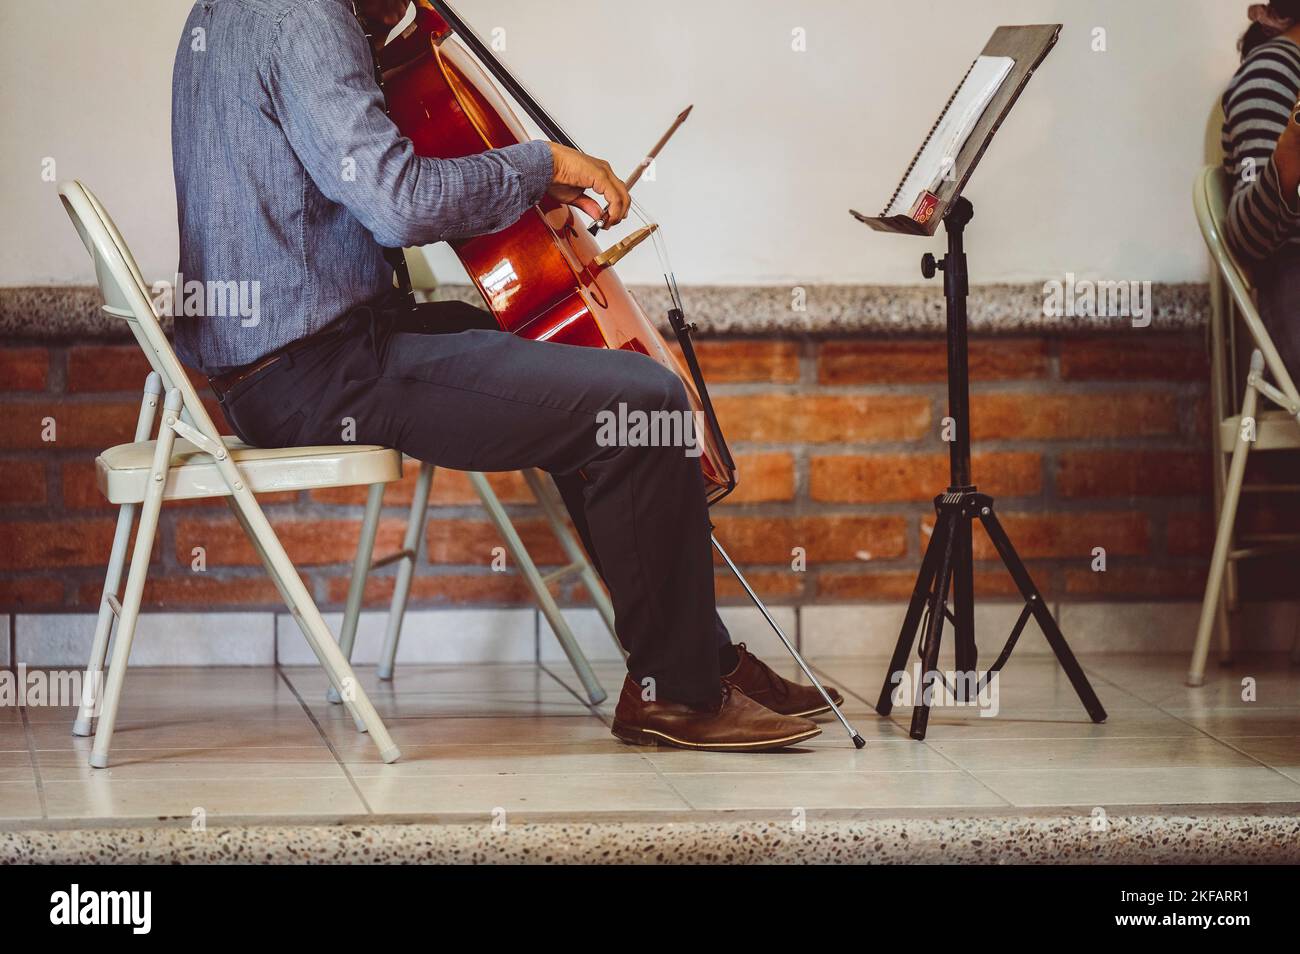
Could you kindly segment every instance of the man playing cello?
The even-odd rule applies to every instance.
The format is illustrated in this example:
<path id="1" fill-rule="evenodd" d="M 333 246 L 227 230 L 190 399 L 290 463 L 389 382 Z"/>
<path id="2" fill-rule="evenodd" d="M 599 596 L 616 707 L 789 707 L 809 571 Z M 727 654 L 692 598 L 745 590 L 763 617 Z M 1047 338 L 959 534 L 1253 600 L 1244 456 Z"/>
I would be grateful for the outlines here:
<path id="1" fill-rule="evenodd" d="M 391 447 L 440 467 L 486 472 L 541 468 L 552 475 L 611 597 L 629 668 L 612 729 L 623 741 L 731 751 L 760 751 L 804 742 L 821 731 L 806 717 L 828 709 L 815 689 L 787 681 L 730 639 L 715 610 L 709 519 L 699 461 L 673 446 L 603 446 L 597 439 L 598 414 L 613 409 L 690 412 L 682 380 L 643 354 L 529 340 L 499 331 L 488 313 L 454 301 L 399 309 L 386 250 L 494 232 L 511 225 L 545 194 L 595 217 L 602 212 L 585 190 L 605 198 L 607 227 L 627 216 L 629 195 L 607 163 L 554 143 L 534 141 L 447 161 L 419 156 L 386 115 L 367 40 L 351 0 L 197 0 L 189 16 L 177 53 L 173 82 L 173 144 L 181 245 L 180 270 L 189 281 L 258 281 L 261 293 L 258 322 L 189 316 L 176 321 L 176 346 L 183 359 L 208 375 L 232 429 L 246 442 L 270 447 L 337 443 L 344 418 L 354 420 L 356 441 Z M 370 21 L 395 25 L 407 10 L 406 0 L 361 0 Z"/>

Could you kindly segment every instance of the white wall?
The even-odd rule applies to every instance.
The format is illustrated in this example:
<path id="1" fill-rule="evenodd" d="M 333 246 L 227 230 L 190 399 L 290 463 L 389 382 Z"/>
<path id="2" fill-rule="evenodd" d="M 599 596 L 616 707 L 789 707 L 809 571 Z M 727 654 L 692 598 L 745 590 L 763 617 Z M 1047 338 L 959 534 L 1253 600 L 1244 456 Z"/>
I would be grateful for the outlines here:
<path id="1" fill-rule="evenodd" d="M 482 33 L 504 26 L 507 62 L 578 141 L 622 169 L 631 168 L 679 109 L 694 102 L 695 112 L 661 159 L 657 181 L 638 184 L 638 197 L 665 226 L 674 265 L 683 283 L 916 282 L 921 240 L 875 235 L 848 217 L 847 207 L 878 212 L 944 99 L 998 23 L 1064 22 L 1062 40 L 1034 80 L 967 191 L 978 212 L 970 231 L 974 276 L 980 282 L 1032 280 L 1064 273 L 1173 281 L 1203 279 L 1205 258 L 1190 210 L 1190 180 L 1202 161 L 1206 119 L 1236 61 L 1235 41 L 1245 24 L 1246 3 L 1203 0 L 569 0 L 561 5 L 515 0 L 461 0 L 460 10 Z M 169 103 L 171 60 L 189 0 L 0 0 L 0 95 L 5 133 L 0 146 L 0 189 L 5 215 L 0 284 L 89 282 L 89 265 L 40 170 L 43 157 L 54 157 L 59 178 L 82 177 L 97 190 L 136 249 L 147 276 L 173 272 L 176 241 L 170 160 Z M 630 280 L 655 280 L 655 256 L 644 250 L 619 267 Z M 808 52 L 791 51 L 791 29 L 806 29 Z M 1091 52 L 1093 28 L 1107 30 L 1108 52 Z M 444 279 L 455 277 L 440 254 L 434 258 Z"/>

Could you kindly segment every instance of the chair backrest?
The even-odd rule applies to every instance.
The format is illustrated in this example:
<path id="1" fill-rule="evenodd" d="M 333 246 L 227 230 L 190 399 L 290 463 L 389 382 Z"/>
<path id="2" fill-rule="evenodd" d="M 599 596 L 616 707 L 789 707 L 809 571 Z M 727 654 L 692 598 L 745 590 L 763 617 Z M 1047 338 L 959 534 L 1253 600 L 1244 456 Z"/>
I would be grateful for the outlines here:
<path id="1" fill-rule="evenodd" d="M 102 205 L 89 189 L 77 180 L 60 184 L 59 193 L 64 207 L 93 261 L 98 285 L 105 300 L 103 312 L 126 321 L 152 368 L 161 378 L 165 390 L 179 390 L 185 415 L 205 436 L 219 442 L 220 436 L 160 325 L 144 279 L 123 237 Z"/>
<path id="2" fill-rule="evenodd" d="M 1205 144 L 1204 159 L 1207 164 L 1216 165 L 1222 165 L 1224 161 L 1223 138 L 1225 119 L 1221 97 L 1215 96 L 1208 116 L 1205 134 Z"/>
<path id="3" fill-rule="evenodd" d="M 1196 215 L 1203 237 L 1230 299 L 1257 348 L 1262 352 L 1267 367 L 1278 387 L 1290 398 L 1300 403 L 1300 396 L 1260 316 L 1253 297 L 1251 280 L 1227 244 L 1225 229 L 1232 189 L 1228 175 L 1222 167 L 1211 165 L 1202 170 L 1195 183 L 1193 198 Z"/>

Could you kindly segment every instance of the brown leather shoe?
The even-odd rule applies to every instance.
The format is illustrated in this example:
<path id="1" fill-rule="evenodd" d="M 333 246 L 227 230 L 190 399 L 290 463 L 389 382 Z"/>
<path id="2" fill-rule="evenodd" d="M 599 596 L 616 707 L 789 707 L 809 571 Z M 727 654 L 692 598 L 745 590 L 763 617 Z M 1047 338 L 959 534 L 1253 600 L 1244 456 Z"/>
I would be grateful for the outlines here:
<path id="1" fill-rule="evenodd" d="M 747 650 L 746 644 L 740 643 L 735 648 L 740 660 L 736 669 L 722 678 L 735 685 L 754 701 L 779 714 L 806 718 L 831 711 L 830 707 L 815 687 L 801 684 L 785 679 Z M 843 698 L 835 688 L 826 685 L 827 693 L 838 707 L 843 704 Z"/>
<path id="2" fill-rule="evenodd" d="M 646 702 L 642 700 L 641 688 L 629 675 L 625 680 L 612 725 L 612 733 L 625 743 L 645 745 L 664 745 L 712 751 L 767 751 L 801 743 L 820 735 L 821 728 L 809 720 L 776 714 L 760 705 L 723 680 L 721 704 L 716 711 L 698 709 L 682 704 L 664 701 Z"/>

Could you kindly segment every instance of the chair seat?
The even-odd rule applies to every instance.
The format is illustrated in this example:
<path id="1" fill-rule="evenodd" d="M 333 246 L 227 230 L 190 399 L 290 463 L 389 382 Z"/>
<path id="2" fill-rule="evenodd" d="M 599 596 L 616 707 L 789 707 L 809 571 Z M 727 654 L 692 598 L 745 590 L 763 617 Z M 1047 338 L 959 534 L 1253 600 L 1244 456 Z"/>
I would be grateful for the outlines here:
<path id="1" fill-rule="evenodd" d="M 402 472 L 402 457 L 396 450 L 368 445 L 312 446 L 267 449 L 252 447 L 233 437 L 222 438 L 253 493 L 281 492 L 384 483 L 400 479 Z M 114 504 L 143 502 L 157 442 L 151 440 L 119 445 L 106 450 L 95 460 L 99 490 Z M 169 500 L 228 496 L 230 492 L 211 456 L 184 439 L 177 439 L 163 498 Z"/>
<path id="2" fill-rule="evenodd" d="M 1256 439 L 1251 447 L 1251 451 L 1264 450 L 1295 449 L 1300 448 L 1300 423 L 1285 411 L 1278 409 L 1269 409 L 1256 414 Z M 1231 454 L 1235 446 L 1240 428 L 1241 416 L 1235 415 L 1221 420 L 1221 447 L 1225 454 Z"/>

